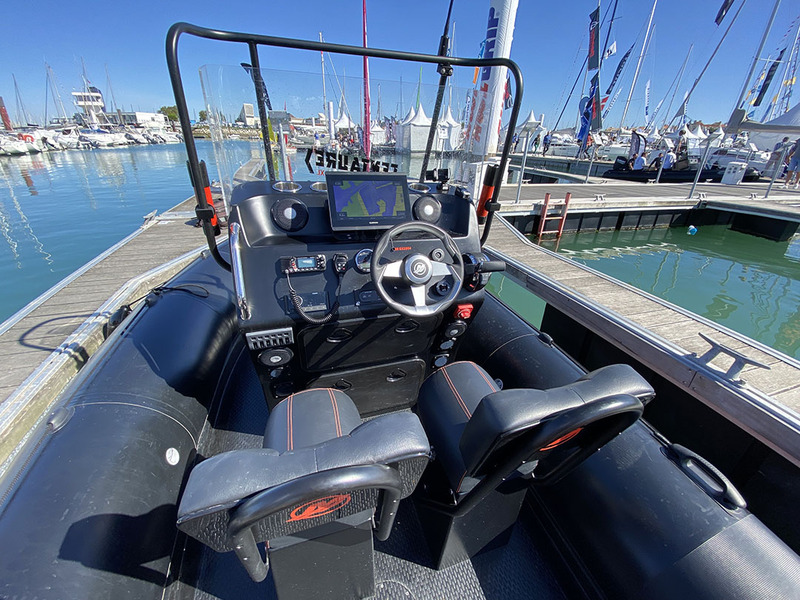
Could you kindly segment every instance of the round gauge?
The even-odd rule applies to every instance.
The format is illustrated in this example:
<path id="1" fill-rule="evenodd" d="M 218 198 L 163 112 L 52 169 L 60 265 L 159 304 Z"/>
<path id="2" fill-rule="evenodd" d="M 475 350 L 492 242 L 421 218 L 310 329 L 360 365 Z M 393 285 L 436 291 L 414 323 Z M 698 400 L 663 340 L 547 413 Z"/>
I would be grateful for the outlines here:
<path id="1" fill-rule="evenodd" d="M 373 253 L 371 249 L 362 249 L 356 254 L 354 259 L 355 267 L 358 271 L 365 274 L 370 272 L 372 255 Z"/>

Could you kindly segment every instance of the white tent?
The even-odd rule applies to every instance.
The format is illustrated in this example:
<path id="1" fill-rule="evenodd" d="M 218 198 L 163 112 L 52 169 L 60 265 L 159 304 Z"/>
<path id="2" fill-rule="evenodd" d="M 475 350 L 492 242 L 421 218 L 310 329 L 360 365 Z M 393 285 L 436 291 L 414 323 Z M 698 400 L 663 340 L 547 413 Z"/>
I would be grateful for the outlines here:
<path id="1" fill-rule="evenodd" d="M 454 118 L 450 107 L 448 107 L 443 119 L 439 123 L 439 135 L 440 141 L 436 148 L 445 151 L 453 151 L 459 148 L 461 140 L 462 124 Z"/>
<path id="2" fill-rule="evenodd" d="M 370 130 L 370 139 L 372 144 L 385 144 L 387 140 L 386 139 L 386 131 L 376 120 L 375 122 L 371 123 Z"/>
<path id="3" fill-rule="evenodd" d="M 704 130 L 701 124 L 698 124 L 695 129 L 692 133 L 694 136 L 700 139 L 704 139 L 708 137 L 708 135 Z"/>
<path id="4" fill-rule="evenodd" d="M 426 147 L 428 135 L 431 123 L 431 119 L 426 116 L 424 109 L 421 105 L 416 113 L 412 107 L 407 116 L 400 124 L 400 131 L 396 139 L 396 149 L 405 152 L 424 152 Z"/>
<path id="5" fill-rule="evenodd" d="M 416 115 L 416 112 L 413 106 L 412 106 L 404 119 L 395 125 L 394 129 L 395 137 L 395 148 L 399 151 L 409 150 L 410 146 L 410 129 L 408 125 Z"/>
<path id="6" fill-rule="evenodd" d="M 406 149 L 412 152 L 424 152 L 426 147 L 430 127 L 431 123 L 431 119 L 426 116 L 423 106 L 421 104 L 416 114 L 406 126 L 410 132 L 409 136 L 410 144 Z"/>
<path id="7" fill-rule="evenodd" d="M 338 117 L 334 122 L 334 127 L 336 130 L 343 129 L 353 130 L 357 129 L 357 125 L 350 119 L 345 110 L 344 101 L 342 100 L 339 105 L 339 113 Z"/>
<path id="8" fill-rule="evenodd" d="M 749 137 L 749 141 L 754 144 L 761 150 L 766 150 L 771 151 L 777 143 L 782 141 L 783 137 L 789 137 L 791 141 L 800 136 L 781 133 L 759 132 L 752 132 Z M 800 103 L 788 111 L 765 124 L 773 125 L 796 126 L 800 127 Z M 742 127 L 746 131 L 746 126 Z"/>

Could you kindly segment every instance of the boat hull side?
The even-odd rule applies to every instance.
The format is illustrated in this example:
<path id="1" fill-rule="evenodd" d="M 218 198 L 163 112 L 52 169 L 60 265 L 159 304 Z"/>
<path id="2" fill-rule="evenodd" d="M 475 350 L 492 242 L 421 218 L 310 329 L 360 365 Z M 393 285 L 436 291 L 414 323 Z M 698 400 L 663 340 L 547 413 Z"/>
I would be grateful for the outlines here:
<path id="1" fill-rule="evenodd" d="M 171 287 L 184 286 L 184 291 L 163 292 L 138 311 L 101 347 L 62 395 L 51 422 L 34 435 L 24 459 L 0 483 L 0 546 L 7 549 L 0 564 L 0 597 L 71 598 L 161 598 L 169 577 L 170 561 L 177 535 L 175 524 L 177 502 L 188 470 L 193 464 L 209 407 L 220 390 L 230 353 L 241 354 L 230 291 L 223 283 L 229 279 L 212 260 L 200 259 L 167 285 Z"/>

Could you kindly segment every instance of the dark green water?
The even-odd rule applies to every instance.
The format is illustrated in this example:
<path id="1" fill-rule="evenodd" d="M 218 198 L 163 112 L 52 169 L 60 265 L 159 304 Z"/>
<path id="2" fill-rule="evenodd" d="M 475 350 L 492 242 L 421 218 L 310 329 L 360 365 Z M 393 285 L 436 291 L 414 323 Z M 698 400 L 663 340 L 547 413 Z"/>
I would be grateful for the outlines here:
<path id="1" fill-rule="evenodd" d="M 800 358 L 800 235 L 787 242 L 776 242 L 732 231 L 723 225 L 703 226 L 691 237 L 684 228 L 631 231 L 593 232 L 563 235 L 557 251 L 563 255 L 741 333 L 794 357 Z M 552 248 L 552 243 L 546 241 L 543 246 Z"/>

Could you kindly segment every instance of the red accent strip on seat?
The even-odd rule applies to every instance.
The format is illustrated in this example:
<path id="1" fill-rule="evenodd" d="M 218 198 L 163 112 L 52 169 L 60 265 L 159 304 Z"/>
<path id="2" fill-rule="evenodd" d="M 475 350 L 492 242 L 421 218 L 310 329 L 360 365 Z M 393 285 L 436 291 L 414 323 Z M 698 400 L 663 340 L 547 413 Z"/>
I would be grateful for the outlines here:
<path id="1" fill-rule="evenodd" d="M 333 408 L 334 419 L 337 437 L 341 437 L 342 433 L 339 415 L 338 409 L 338 405 L 334 395 L 333 391 L 329 388 L 328 390 L 331 401 Z"/>
<path id="2" fill-rule="evenodd" d="M 495 382 L 486 377 L 487 375 L 484 370 L 479 367 L 474 363 L 470 362 L 470 363 L 487 383 L 493 391 L 498 391 Z"/>
<path id="3" fill-rule="evenodd" d="M 446 367 L 442 367 L 441 370 L 451 390 L 468 418 L 471 418 L 471 413 L 460 395 L 454 385 L 447 372 L 446 371 Z"/>
<path id="4" fill-rule="evenodd" d="M 292 405 L 293 395 L 288 397 L 287 407 L 287 411 L 288 431 L 287 450 L 293 450 L 293 439 L 292 416 Z"/>

